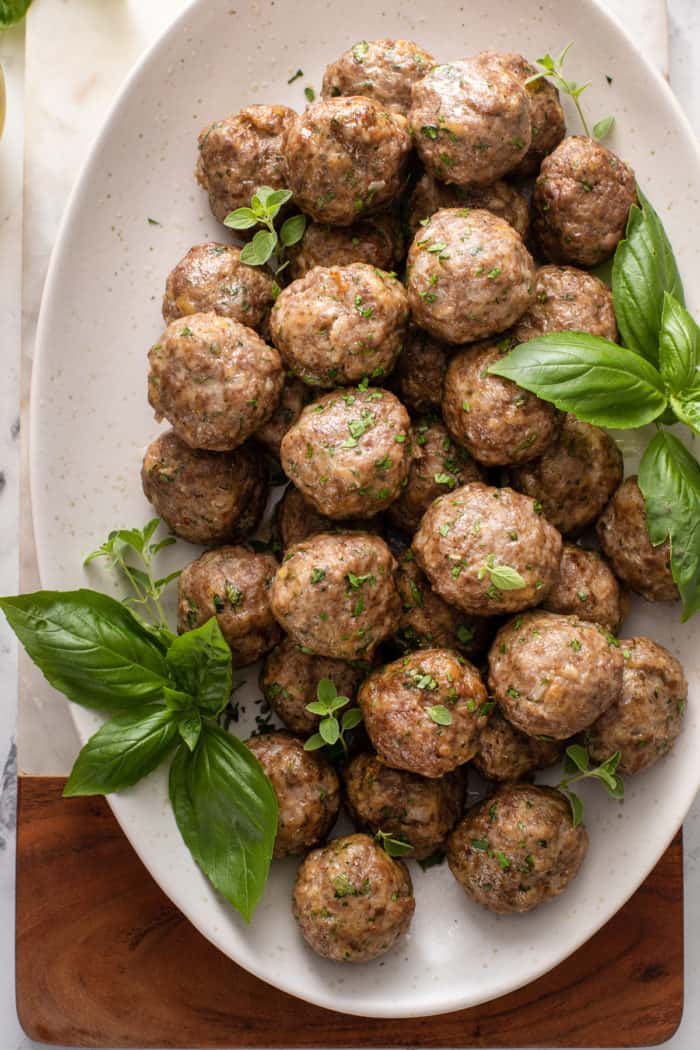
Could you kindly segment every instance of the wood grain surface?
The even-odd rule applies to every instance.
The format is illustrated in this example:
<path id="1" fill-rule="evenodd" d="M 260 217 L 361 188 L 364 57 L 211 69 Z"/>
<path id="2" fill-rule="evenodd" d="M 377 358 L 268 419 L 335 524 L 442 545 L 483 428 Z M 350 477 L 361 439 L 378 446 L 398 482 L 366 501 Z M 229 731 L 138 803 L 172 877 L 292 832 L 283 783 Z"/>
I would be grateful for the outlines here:
<path id="1" fill-rule="evenodd" d="M 16 962 L 18 1016 L 26 1033 L 37 1041 L 85 1047 L 538 1047 L 649 1046 L 669 1039 L 681 1019 L 683 997 L 682 846 L 680 832 L 648 880 L 622 910 L 578 952 L 552 972 L 518 992 L 473 1009 L 436 1017 L 398 1021 L 368 1020 L 326 1011 L 285 995 L 246 973 L 212 947 L 165 897 L 142 866 L 103 799 L 61 799 L 64 778 L 21 777 L 19 783 Z"/>

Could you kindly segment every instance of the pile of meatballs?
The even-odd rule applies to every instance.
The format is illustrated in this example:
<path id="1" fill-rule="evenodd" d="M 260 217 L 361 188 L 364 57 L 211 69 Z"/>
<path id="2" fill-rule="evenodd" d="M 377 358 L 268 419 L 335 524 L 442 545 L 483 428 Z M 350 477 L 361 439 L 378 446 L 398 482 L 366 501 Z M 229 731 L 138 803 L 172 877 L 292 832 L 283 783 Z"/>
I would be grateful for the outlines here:
<path id="1" fill-rule="evenodd" d="M 618 340 L 611 293 L 589 269 L 609 258 L 621 238 L 636 190 L 633 170 L 600 142 L 567 133 L 557 90 L 520 55 L 487 52 L 445 65 L 408 40 L 358 42 L 325 70 L 321 95 L 300 114 L 284 106 L 253 105 L 210 125 L 200 135 L 196 175 L 218 220 L 249 203 L 258 186 L 291 189 L 290 210 L 307 215 L 306 235 L 288 253 L 282 274 L 245 265 L 232 239 L 193 246 L 167 277 L 163 308 L 167 328 L 149 353 L 149 403 L 171 427 L 148 446 L 142 468 L 143 492 L 175 535 L 207 548 L 179 578 L 178 631 L 189 631 L 215 615 L 240 669 L 261 660 L 260 691 L 285 727 L 248 741 L 280 799 L 275 857 L 304 854 L 293 893 L 293 911 L 307 944 L 325 958 L 361 963 L 387 952 L 410 925 L 414 904 L 409 867 L 380 846 L 378 832 L 410 845 L 409 861 L 445 854 L 452 873 L 472 900 L 496 912 L 526 912 L 563 891 L 584 861 L 588 836 L 557 789 L 532 784 L 534 772 L 557 762 L 571 739 L 583 740 L 596 763 L 619 751 L 621 774 L 636 774 L 667 754 L 679 732 L 688 691 L 682 668 L 670 653 L 648 637 L 619 638 L 630 589 L 650 602 L 676 599 L 667 545 L 650 546 L 643 497 L 611 437 L 488 371 L 513 345 L 542 334 L 573 329 Z M 363 722 L 340 763 L 303 747 L 320 722 L 308 709 L 323 678 L 362 710 Z M 289 481 L 274 510 L 273 543 L 263 550 L 246 542 L 259 526 L 268 498 L 270 456 Z M 464 812 L 466 774 L 471 766 L 491 785 L 486 799 Z M 327 840 L 343 803 L 358 833 Z"/>

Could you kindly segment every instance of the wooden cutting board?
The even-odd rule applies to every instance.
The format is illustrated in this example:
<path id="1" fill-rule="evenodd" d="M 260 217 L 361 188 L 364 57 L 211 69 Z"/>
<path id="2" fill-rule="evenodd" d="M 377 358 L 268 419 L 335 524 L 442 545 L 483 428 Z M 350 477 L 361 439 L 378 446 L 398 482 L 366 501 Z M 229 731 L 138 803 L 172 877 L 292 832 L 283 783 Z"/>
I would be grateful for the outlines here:
<path id="1" fill-rule="evenodd" d="M 103 799 L 61 799 L 64 777 L 20 777 L 17 841 L 16 983 L 19 1018 L 26 1033 L 36 1041 L 83 1047 L 558 1047 L 636 1047 L 661 1043 L 670 1038 L 680 1022 L 683 1000 L 683 914 L 682 843 L 680 832 L 643 886 L 610 922 L 566 962 L 526 988 L 476 1008 L 438 1017 L 396 1021 L 368 1020 L 327 1011 L 278 992 L 236 966 L 205 940 L 159 890 L 133 851 Z M 471 963 L 465 945 L 465 968 Z"/>

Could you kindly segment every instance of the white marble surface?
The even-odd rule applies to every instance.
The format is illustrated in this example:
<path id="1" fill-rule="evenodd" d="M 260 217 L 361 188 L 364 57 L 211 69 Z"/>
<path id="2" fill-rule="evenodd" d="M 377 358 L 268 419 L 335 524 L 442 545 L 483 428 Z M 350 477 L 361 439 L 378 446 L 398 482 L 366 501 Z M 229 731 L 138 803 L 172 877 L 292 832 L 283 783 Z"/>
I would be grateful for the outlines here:
<path id="1" fill-rule="evenodd" d="M 0 315 L 3 319 L 0 424 L 0 593 L 18 589 L 19 453 L 18 431 L 20 394 L 27 382 L 20 383 L 20 346 L 28 360 L 45 269 L 65 199 L 90 140 L 127 69 L 162 26 L 184 5 L 185 0 L 98 0 L 35 0 L 25 28 L 0 35 L 0 58 L 8 83 L 8 122 L 0 147 Z M 14 1011 L 12 974 L 15 729 L 17 667 L 15 651 L 4 623 L 0 625 L 0 679 L 3 701 L 0 705 L 0 1050 L 33 1046 L 20 1029 Z M 73 734 L 62 707 L 54 703 L 44 684 L 23 670 L 22 767 L 33 772 L 64 772 L 75 750 Z M 694 1050 L 700 1031 L 700 801 L 686 821 L 686 1009 L 682 1026 L 669 1045 L 675 1050 Z M 697 0 L 669 0 L 670 80 L 698 133 L 700 129 L 700 14 Z M 643 48 L 664 68 L 666 55 L 662 44 L 665 22 L 661 0 L 608 0 L 608 4 Z M 21 586 L 32 586 L 32 564 L 25 558 Z"/>

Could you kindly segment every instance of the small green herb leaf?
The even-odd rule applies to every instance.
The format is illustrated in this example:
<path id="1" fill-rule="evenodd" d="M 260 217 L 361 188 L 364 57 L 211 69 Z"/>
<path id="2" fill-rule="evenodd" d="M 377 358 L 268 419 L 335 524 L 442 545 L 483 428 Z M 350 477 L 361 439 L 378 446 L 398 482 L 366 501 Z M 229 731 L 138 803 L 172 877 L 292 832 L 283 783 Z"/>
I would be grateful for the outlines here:
<path id="1" fill-rule="evenodd" d="M 430 707 L 427 712 L 430 719 L 435 723 L 442 726 L 447 726 L 452 724 L 452 714 L 444 705 L 435 705 Z"/>
<path id="2" fill-rule="evenodd" d="M 375 835 L 375 839 L 390 857 L 401 857 L 411 853 L 414 849 L 413 845 L 403 837 L 396 837 L 379 829 Z"/>
<path id="3" fill-rule="evenodd" d="M 281 243 L 285 246 L 291 246 L 299 242 L 304 235 L 306 227 L 306 216 L 302 214 L 298 214 L 287 219 L 283 224 L 280 230 L 279 235 Z"/>
<path id="4" fill-rule="evenodd" d="M 194 751 L 200 736 L 203 725 L 201 715 L 198 711 L 193 711 L 188 715 L 181 719 L 178 725 L 178 733 L 190 751 Z"/>
<path id="5" fill-rule="evenodd" d="M 242 207 L 229 213 L 225 218 L 224 223 L 227 227 L 238 230 L 250 229 L 259 223 L 259 217 L 250 207 Z"/>
<path id="6" fill-rule="evenodd" d="M 615 124 L 615 118 L 612 116 L 607 116 L 594 124 L 593 129 L 593 137 L 599 141 L 605 140 L 611 132 Z"/>
<path id="7" fill-rule="evenodd" d="M 269 260 L 273 253 L 277 243 L 277 238 L 276 234 L 268 230 L 259 230 L 248 244 L 247 243 L 241 251 L 240 260 L 250 266 L 260 266 L 265 264 Z"/>

